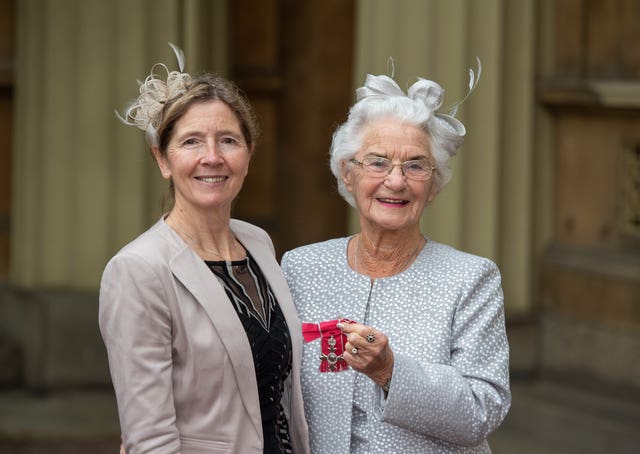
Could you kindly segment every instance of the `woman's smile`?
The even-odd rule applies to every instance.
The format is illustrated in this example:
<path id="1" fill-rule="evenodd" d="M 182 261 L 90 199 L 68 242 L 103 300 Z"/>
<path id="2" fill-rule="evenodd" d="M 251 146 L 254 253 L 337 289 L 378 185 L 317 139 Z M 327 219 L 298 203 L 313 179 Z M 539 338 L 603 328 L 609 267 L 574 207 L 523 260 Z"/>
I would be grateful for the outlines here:
<path id="1" fill-rule="evenodd" d="M 383 205 L 388 206 L 392 208 L 403 207 L 410 203 L 408 200 L 389 198 L 376 198 L 377 201 Z"/>
<path id="2" fill-rule="evenodd" d="M 226 176 L 199 176 L 194 178 L 205 183 L 220 183 L 228 179 L 228 177 Z"/>

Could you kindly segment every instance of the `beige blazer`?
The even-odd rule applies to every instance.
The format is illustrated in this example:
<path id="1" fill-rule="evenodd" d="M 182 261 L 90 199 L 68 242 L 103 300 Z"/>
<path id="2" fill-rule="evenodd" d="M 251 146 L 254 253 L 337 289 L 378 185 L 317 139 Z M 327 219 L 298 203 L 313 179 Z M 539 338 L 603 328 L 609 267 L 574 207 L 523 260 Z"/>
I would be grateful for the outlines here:
<path id="1" fill-rule="evenodd" d="M 111 375 L 116 395 L 123 439 L 128 454 L 148 453 L 263 453 L 262 425 L 252 352 L 242 325 L 223 288 L 200 257 L 161 219 L 151 228 L 121 250 L 106 266 L 100 288 L 99 325 L 107 350 Z M 285 279 L 275 258 L 271 240 L 262 229 L 241 221 L 231 220 L 231 229 L 259 265 L 280 304 L 291 334 L 293 353 L 292 371 L 285 385 L 283 404 L 288 417 L 291 440 L 296 454 L 309 452 L 307 427 L 304 416 L 300 383 L 301 349 L 302 345 L 301 328 Z"/>

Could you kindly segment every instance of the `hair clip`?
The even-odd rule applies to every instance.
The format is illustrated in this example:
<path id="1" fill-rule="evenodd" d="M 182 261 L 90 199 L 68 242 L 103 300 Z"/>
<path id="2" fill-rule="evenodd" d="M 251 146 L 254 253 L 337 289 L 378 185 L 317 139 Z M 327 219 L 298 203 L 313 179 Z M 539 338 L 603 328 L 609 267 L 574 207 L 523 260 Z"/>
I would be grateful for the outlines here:
<path id="1" fill-rule="evenodd" d="M 140 94 L 137 99 L 130 104 L 122 115 L 116 110 L 116 115 L 121 122 L 127 125 L 135 126 L 144 131 L 149 145 L 158 147 L 159 143 L 157 129 L 161 123 L 164 106 L 167 102 L 185 93 L 192 81 L 191 77 L 188 73 L 184 73 L 185 59 L 183 51 L 173 43 L 169 42 L 178 61 L 179 71 L 170 71 L 164 63 L 157 63 L 152 66 L 150 73 L 140 85 L 139 90 Z M 157 67 L 165 70 L 167 75 L 164 81 L 156 72 Z"/>

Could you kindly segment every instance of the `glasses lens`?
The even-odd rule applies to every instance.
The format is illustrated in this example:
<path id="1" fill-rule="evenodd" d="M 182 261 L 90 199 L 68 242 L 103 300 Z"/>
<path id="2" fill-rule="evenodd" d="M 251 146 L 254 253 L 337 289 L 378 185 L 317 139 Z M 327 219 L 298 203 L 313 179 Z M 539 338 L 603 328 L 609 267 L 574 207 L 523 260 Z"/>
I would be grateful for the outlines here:
<path id="1" fill-rule="evenodd" d="M 409 161 L 402 162 L 403 171 L 406 176 L 411 178 L 420 179 L 427 179 L 431 174 L 431 167 L 426 161 L 418 160 L 413 160 Z"/>
<path id="2" fill-rule="evenodd" d="M 370 158 L 366 158 L 362 161 L 365 171 L 376 174 L 385 174 L 389 172 L 391 168 L 391 163 L 388 159 L 377 157 L 372 157 Z"/>

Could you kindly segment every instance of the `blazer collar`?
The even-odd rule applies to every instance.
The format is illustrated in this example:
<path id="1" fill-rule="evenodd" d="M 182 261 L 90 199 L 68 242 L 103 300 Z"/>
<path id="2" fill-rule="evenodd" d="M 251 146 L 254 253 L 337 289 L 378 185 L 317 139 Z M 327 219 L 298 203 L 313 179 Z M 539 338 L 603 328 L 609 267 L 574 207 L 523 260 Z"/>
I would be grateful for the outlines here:
<path id="1" fill-rule="evenodd" d="M 159 220 L 163 225 L 159 226 L 163 233 L 177 248 L 175 255 L 169 260 L 169 265 L 174 275 L 196 299 L 206 312 L 226 349 L 235 375 L 239 392 L 246 410 L 253 422 L 257 432 L 261 435 L 262 431 L 257 384 L 251 348 L 240 321 L 224 290 L 205 263 L 164 220 Z M 233 232 L 256 260 L 264 271 L 261 261 L 264 262 L 262 247 L 257 247 L 255 240 L 245 239 L 242 233 Z"/>
<path id="2" fill-rule="evenodd" d="M 172 273 L 189 291 L 204 309 L 221 339 L 228 353 L 243 403 L 247 412 L 251 417 L 258 434 L 262 435 L 262 423 L 260 415 L 258 392 L 252 353 L 247 337 L 239 334 L 245 331 L 223 288 L 203 261 L 164 220 L 160 219 L 156 225 L 162 236 L 174 247 L 175 253 L 169 263 Z M 275 258 L 271 245 L 265 243 L 265 236 L 254 227 L 243 222 L 232 219 L 230 226 L 234 234 L 257 263 L 275 295 L 288 325 L 292 338 L 293 378 L 298 382 L 302 346 L 301 327 L 286 281 Z"/>

